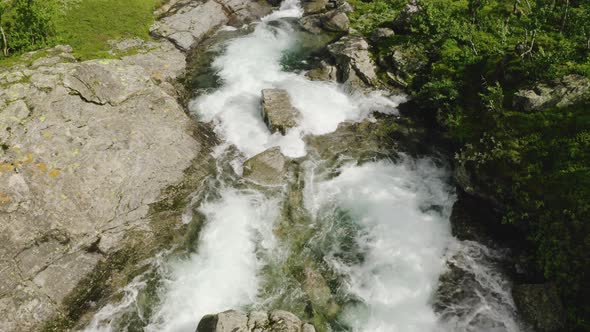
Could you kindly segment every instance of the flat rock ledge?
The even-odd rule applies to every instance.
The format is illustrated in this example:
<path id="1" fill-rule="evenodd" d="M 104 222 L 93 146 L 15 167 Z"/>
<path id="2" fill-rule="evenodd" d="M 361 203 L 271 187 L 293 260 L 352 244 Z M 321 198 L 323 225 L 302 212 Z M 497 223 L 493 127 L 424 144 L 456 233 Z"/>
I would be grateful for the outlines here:
<path id="1" fill-rule="evenodd" d="M 292 106 L 288 91 L 281 89 L 265 89 L 261 91 L 262 97 L 262 115 L 264 120 L 271 132 L 279 132 L 284 135 L 285 135 L 288 130 L 298 125 L 299 119 L 299 111 Z"/>
<path id="2" fill-rule="evenodd" d="M 296 316 L 290 312 L 279 310 L 274 310 L 270 312 L 254 311 L 247 314 L 243 312 L 235 310 L 229 310 L 217 314 L 204 316 L 199 323 L 196 332 L 315 332 L 314 326 L 308 323 L 304 323 Z"/>
<path id="3" fill-rule="evenodd" d="M 252 21 L 266 15 L 272 11 L 272 7 L 270 3 L 265 0 L 252 1 L 248 0 L 222 0 L 192 1 L 182 0 L 177 2 L 174 6 L 167 7 L 167 11 L 163 13 L 164 17 L 152 26 L 150 32 L 153 34 L 167 39 L 176 45 L 180 50 L 185 52 L 216 29 L 224 25 L 233 25 L 238 26 Z"/>
<path id="4" fill-rule="evenodd" d="M 159 225 L 150 214 L 151 205 L 162 200 L 167 189 L 179 185 L 194 162 L 205 155 L 203 142 L 197 138 L 195 126 L 178 102 L 173 83 L 184 71 L 186 64 L 184 55 L 171 44 L 165 41 L 160 43 L 152 42 L 134 55 L 117 59 L 76 62 L 70 47 L 62 46 L 23 55 L 18 65 L 0 69 L 0 331 L 41 331 L 41 324 L 71 309 L 65 303 L 78 290 L 85 287 L 83 281 L 111 256 L 141 240 L 146 253 L 158 243 Z"/>
<path id="5" fill-rule="evenodd" d="M 243 177 L 248 180 L 257 184 L 265 186 L 279 186 L 286 183 L 286 157 L 281 152 L 279 147 L 273 147 L 262 152 L 249 159 L 244 163 L 243 172 Z"/>

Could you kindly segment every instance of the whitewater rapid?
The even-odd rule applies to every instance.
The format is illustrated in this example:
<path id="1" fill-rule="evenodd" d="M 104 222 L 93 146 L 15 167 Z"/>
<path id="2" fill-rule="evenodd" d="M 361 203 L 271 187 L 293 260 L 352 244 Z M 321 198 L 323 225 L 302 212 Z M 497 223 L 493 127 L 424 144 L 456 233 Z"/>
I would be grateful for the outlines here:
<path id="1" fill-rule="evenodd" d="M 312 217 L 313 224 L 331 227 L 317 227 L 337 233 L 342 226 L 338 217 L 344 214 L 355 224 L 354 243 L 363 259 L 355 262 L 343 260 L 342 246 L 336 244 L 324 253 L 324 264 L 345 279 L 343 291 L 359 301 L 344 305 L 338 320 L 353 332 L 478 331 L 470 317 L 446 317 L 444 322 L 433 310 L 433 298 L 439 279 L 448 259 L 463 247 L 451 236 L 449 216 L 454 197 L 446 169 L 429 159 L 415 160 L 407 156 L 397 161 L 376 161 L 359 165 L 352 163 L 339 167 L 336 178 L 308 168 L 304 193 L 305 208 Z M 292 26 L 281 19 L 301 16 L 302 12 L 297 0 L 286 0 L 280 9 L 258 22 L 252 33 L 224 42 L 222 54 L 211 63 L 221 82 L 220 88 L 191 100 L 189 107 L 200 121 L 212 123 L 216 134 L 222 141 L 216 155 L 219 159 L 231 147 L 237 148 L 238 156 L 228 161 L 238 172 L 243 161 L 271 147 L 279 146 L 284 155 L 295 158 L 308 155 L 303 136 L 332 133 L 343 122 L 369 120 L 374 112 L 397 114 L 396 107 L 405 100 L 405 96 L 389 96 L 381 92 L 350 96 L 335 82 L 311 82 L 303 74 L 285 71 L 281 63 L 284 53 L 297 45 L 298 40 Z M 262 270 L 284 253 L 273 230 L 281 216 L 282 194 L 233 187 L 222 180 L 213 198 L 205 200 L 196 210 L 207 220 L 200 233 L 196 251 L 184 257 L 158 260 L 158 270 L 162 281 L 158 293 L 159 301 L 148 318 L 140 315 L 145 322 L 144 331 L 193 332 L 202 315 L 265 304 L 260 292 L 265 277 Z M 294 105 L 301 113 L 301 123 L 283 135 L 269 132 L 260 115 L 260 92 L 268 88 L 281 88 L 288 92 Z M 133 310 L 139 291 L 147 286 L 139 279 L 124 289 L 125 297 L 120 303 L 102 308 L 85 331 L 120 331 L 122 313 Z M 492 320 L 501 322 L 499 331 L 518 331 L 510 307 Z M 482 310 L 500 312 L 506 299 L 484 303 Z M 494 276 L 492 282 L 501 277 Z"/>

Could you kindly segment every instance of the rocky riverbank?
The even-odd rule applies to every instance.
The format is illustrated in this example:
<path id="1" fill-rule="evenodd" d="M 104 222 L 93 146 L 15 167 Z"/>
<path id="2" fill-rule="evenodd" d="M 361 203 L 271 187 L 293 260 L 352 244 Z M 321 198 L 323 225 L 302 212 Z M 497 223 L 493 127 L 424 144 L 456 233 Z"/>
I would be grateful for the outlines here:
<path id="1" fill-rule="evenodd" d="M 164 37 L 159 41 L 114 41 L 112 54 L 130 54 L 119 58 L 78 62 L 67 45 L 26 54 L 12 67 L 0 69 L 0 273 L 0 330 L 7 332 L 44 329 L 59 331 L 66 329 L 141 271 L 155 254 L 182 241 L 187 226 L 181 222 L 181 214 L 191 195 L 214 169 L 211 165 L 210 148 L 215 142 L 214 135 L 204 126 L 198 124 L 187 115 L 181 101 L 185 90 L 178 82 L 185 72 L 187 51 L 208 34 L 225 24 L 242 25 L 270 12 L 271 7 L 267 2 L 211 1 L 196 3 L 189 1 L 171 1 L 157 13 L 162 17 L 152 28 L 153 36 Z"/>

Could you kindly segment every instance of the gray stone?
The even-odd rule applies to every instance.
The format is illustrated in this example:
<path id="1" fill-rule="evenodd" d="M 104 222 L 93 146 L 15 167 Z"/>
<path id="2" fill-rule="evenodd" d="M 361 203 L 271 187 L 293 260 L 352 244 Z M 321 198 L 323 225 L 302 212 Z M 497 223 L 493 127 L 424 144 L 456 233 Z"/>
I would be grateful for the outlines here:
<path id="1" fill-rule="evenodd" d="M 312 325 L 308 323 L 304 323 L 302 327 L 302 332 L 316 332 L 315 327 Z"/>
<path id="2" fill-rule="evenodd" d="M 278 186 L 284 184 L 286 177 L 286 159 L 282 154 L 279 147 L 273 147 L 249 159 L 244 163 L 243 172 L 243 176 L 244 178 L 257 184 L 268 186 Z"/>
<path id="3" fill-rule="evenodd" d="M 264 89 L 262 92 L 262 115 L 264 120 L 271 132 L 279 132 L 284 135 L 291 128 L 297 126 L 299 118 L 299 112 L 292 106 L 288 92 L 282 89 Z"/>
<path id="4" fill-rule="evenodd" d="M 393 30 L 388 28 L 375 28 L 377 29 L 373 30 L 370 36 L 370 40 L 373 42 L 377 42 L 383 39 L 391 37 L 395 34 Z"/>
<path id="5" fill-rule="evenodd" d="M 325 30 L 332 32 L 336 32 L 341 33 L 348 32 L 350 26 L 350 22 L 347 15 L 343 12 L 337 10 L 327 13 L 322 16 L 322 25 Z"/>
<path id="6" fill-rule="evenodd" d="M 307 15 L 320 13 L 326 11 L 327 5 L 328 7 L 329 1 L 327 0 L 306 0 L 302 1 L 302 6 L 304 11 L 304 15 Z"/>
<path id="7" fill-rule="evenodd" d="M 315 332 L 314 326 L 308 323 L 303 324 L 299 318 L 290 312 L 279 310 L 275 310 L 269 313 L 256 311 L 246 314 L 242 312 L 234 310 L 229 310 L 222 313 L 207 315 L 202 318 L 199 323 L 196 332 L 302 332 Z"/>
<path id="8" fill-rule="evenodd" d="M 540 111 L 548 108 L 555 107 L 560 108 L 572 105 L 590 97 L 590 80 L 585 77 L 577 75 L 569 75 L 557 80 L 547 83 L 541 83 L 530 89 L 521 90 L 515 93 L 513 100 L 514 107 L 518 110 L 526 112 L 531 112 Z"/>
<path id="9" fill-rule="evenodd" d="M 260 311 L 253 311 L 248 314 L 248 321 L 247 326 L 249 331 L 255 332 L 259 332 L 266 331 L 270 323 L 268 313 Z"/>
<path id="10" fill-rule="evenodd" d="M 270 332 L 299 332 L 302 325 L 301 321 L 298 317 L 291 313 L 286 311 L 280 310 L 274 310 L 270 312 L 269 317 L 271 325 Z"/>
<path id="11" fill-rule="evenodd" d="M 404 33 L 409 31 L 415 15 L 419 13 L 421 9 L 418 5 L 416 0 L 410 0 L 398 14 L 393 22 L 393 26 L 396 31 Z"/>
<path id="12" fill-rule="evenodd" d="M 318 67 L 313 69 L 309 71 L 304 75 L 312 81 L 337 81 L 337 67 L 330 65 L 323 60 Z"/>
<path id="13" fill-rule="evenodd" d="M 328 46 L 328 50 L 335 60 L 338 71 L 339 81 L 345 85 L 348 90 L 355 91 L 366 89 L 371 87 L 378 86 L 379 82 L 376 74 L 374 64 L 370 57 L 368 44 L 361 36 L 347 36 L 342 38 L 338 41 Z"/>

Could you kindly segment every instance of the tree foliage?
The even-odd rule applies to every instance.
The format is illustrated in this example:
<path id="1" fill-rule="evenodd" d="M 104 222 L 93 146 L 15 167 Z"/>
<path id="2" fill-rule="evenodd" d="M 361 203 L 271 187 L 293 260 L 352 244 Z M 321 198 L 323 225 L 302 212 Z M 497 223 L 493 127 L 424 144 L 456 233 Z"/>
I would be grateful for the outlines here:
<path id="1" fill-rule="evenodd" d="M 4 35 L 0 37 L 0 45 L 5 56 L 14 53 L 36 49 L 46 46 L 49 38 L 54 33 L 54 27 L 52 22 L 52 18 L 54 14 L 55 6 L 52 1 L 34 0 L 13 0 L 11 1 L 0 2 L 0 26 Z"/>

